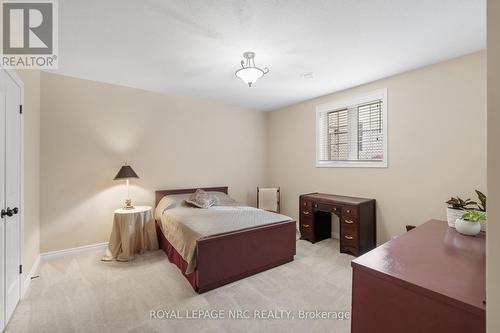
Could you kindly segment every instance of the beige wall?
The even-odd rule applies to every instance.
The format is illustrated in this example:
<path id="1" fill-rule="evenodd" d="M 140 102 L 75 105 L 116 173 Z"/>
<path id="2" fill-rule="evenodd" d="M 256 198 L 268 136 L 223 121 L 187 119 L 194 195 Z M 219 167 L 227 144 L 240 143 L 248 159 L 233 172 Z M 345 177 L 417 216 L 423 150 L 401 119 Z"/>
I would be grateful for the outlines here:
<path id="1" fill-rule="evenodd" d="M 418 225 L 432 218 L 445 219 L 445 202 L 450 195 L 473 196 L 475 188 L 486 190 L 486 62 L 485 51 L 378 81 L 355 88 L 308 101 L 272 112 L 268 116 L 268 147 L 269 185 L 282 186 L 282 212 L 298 219 L 298 194 L 316 191 L 346 195 L 373 198 L 377 200 L 378 242 L 381 243 L 402 232 L 406 224 Z M 319 104 L 373 91 L 382 88 L 388 88 L 388 158 L 389 168 L 315 168 L 315 107 Z"/>
<path id="2" fill-rule="evenodd" d="M 37 70 L 22 70 L 17 72 L 24 84 L 24 103 L 23 107 L 24 125 L 24 200 L 24 229 L 23 264 L 24 268 L 22 280 L 25 280 L 38 256 L 40 252 L 40 222 L 39 218 L 40 214 L 40 72 Z"/>
<path id="3" fill-rule="evenodd" d="M 42 98 L 41 151 L 41 251 L 43 252 L 108 241 L 112 223 L 113 211 L 123 205 L 126 194 L 125 183 L 112 180 L 122 164 L 128 161 L 141 178 L 132 181 L 131 196 L 135 205 L 154 205 L 154 190 L 159 189 L 191 187 L 210 185 L 228 185 L 232 196 L 245 203 L 254 204 L 256 186 L 265 182 L 266 134 L 266 114 L 213 102 L 165 95 L 134 89 L 50 74 L 43 72 L 41 76 Z"/>
<path id="4" fill-rule="evenodd" d="M 500 266 L 499 262 L 500 250 L 500 129 L 500 12 L 500 2 L 496 0 L 488 0 L 487 44 L 488 60 L 487 66 L 488 70 L 488 175 L 488 221 L 490 221 L 487 234 L 487 331 L 490 333 L 500 332 Z"/>

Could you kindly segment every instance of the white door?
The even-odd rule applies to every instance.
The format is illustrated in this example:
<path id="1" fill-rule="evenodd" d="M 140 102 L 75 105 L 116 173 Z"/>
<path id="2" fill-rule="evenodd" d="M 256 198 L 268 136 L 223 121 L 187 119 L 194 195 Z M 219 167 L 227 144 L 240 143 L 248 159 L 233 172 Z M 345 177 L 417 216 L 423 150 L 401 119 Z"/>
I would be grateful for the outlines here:
<path id="1" fill-rule="evenodd" d="M 4 192 L 4 207 L 8 214 L 3 218 L 4 245 L 4 275 L 5 319 L 4 323 L 7 323 L 13 312 L 20 298 L 21 284 L 20 264 L 21 260 L 20 246 L 21 234 L 20 206 L 21 200 L 21 117 L 19 109 L 21 102 L 21 87 L 5 72 L 3 72 L 3 86 L 5 105 L 5 132 Z"/>
<path id="2" fill-rule="evenodd" d="M 4 72 L 0 68 L 0 210 L 5 208 L 5 194 L 4 190 L 5 186 L 5 95 L 3 90 Z M 5 231 L 5 218 L 1 218 L 0 221 L 0 331 L 2 331 L 5 326 L 5 295 L 4 291 L 5 281 L 5 253 L 4 249 Z"/>

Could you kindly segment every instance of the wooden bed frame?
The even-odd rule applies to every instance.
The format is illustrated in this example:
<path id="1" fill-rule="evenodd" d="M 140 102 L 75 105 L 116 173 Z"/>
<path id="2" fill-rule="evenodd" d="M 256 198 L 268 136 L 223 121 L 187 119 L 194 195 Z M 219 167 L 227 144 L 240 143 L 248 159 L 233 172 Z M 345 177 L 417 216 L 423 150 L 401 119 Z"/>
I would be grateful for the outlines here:
<path id="1" fill-rule="evenodd" d="M 248 228 L 231 232 L 205 237 L 197 241 L 197 267 L 194 274 L 184 275 L 192 285 L 196 292 L 201 293 L 283 264 L 292 261 L 296 252 L 296 222 L 291 220 Z M 157 233 L 160 246 L 166 253 L 170 261 L 178 266 L 182 273 L 187 263 L 179 263 L 180 256 L 166 239 L 158 225 L 157 220 Z M 188 189 L 166 190 L 156 191 L 155 207 L 165 195 L 194 193 L 197 188 Z M 228 187 L 201 188 L 206 191 L 216 191 L 228 194 Z"/>

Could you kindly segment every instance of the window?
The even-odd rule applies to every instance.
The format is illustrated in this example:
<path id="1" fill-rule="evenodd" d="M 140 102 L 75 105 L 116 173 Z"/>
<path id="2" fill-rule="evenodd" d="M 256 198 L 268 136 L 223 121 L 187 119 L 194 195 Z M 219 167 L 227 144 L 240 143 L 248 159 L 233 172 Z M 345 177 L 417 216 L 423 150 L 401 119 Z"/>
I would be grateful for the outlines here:
<path id="1" fill-rule="evenodd" d="M 385 89 L 344 101 L 324 104 L 317 107 L 316 124 L 316 145 L 317 157 L 316 166 L 321 167 L 387 167 L 387 104 L 386 100 L 387 90 Z"/>

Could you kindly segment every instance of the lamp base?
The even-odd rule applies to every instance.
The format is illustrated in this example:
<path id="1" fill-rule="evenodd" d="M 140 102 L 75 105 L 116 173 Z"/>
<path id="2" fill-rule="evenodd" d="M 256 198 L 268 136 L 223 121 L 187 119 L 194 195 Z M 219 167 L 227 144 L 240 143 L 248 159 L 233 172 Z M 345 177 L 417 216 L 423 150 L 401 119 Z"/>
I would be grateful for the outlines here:
<path id="1" fill-rule="evenodd" d="M 125 206 L 122 208 L 127 210 L 131 209 L 133 209 L 136 207 L 132 206 L 131 201 L 131 199 L 127 199 L 125 202 Z"/>

